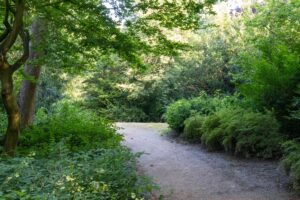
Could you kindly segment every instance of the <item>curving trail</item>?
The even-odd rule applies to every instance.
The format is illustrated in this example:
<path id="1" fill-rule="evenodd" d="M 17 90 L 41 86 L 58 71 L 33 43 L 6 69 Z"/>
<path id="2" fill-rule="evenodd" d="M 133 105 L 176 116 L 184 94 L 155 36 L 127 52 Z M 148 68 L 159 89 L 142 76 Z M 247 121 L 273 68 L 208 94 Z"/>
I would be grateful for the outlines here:
<path id="1" fill-rule="evenodd" d="M 142 171 L 153 178 L 155 182 L 159 184 L 165 199 L 170 200 L 300 200 L 299 196 L 289 191 L 287 178 L 278 168 L 278 163 L 268 161 L 246 160 L 239 159 L 222 153 L 214 153 L 208 152 L 199 145 L 185 144 L 181 142 L 177 142 L 173 139 L 165 136 L 161 136 L 161 132 L 167 129 L 167 124 L 143 123 L 117 123 L 117 126 L 121 128 L 119 132 L 125 135 L 125 144 L 135 152 L 145 152 L 146 154 L 142 155 L 139 163 Z"/>

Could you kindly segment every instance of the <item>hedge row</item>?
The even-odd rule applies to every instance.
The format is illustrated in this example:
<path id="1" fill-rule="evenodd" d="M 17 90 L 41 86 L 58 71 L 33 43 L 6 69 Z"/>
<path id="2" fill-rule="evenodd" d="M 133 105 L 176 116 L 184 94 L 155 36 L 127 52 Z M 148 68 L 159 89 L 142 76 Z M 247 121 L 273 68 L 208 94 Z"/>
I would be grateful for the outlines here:
<path id="1" fill-rule="evenodd" d="M 194 141 L 200 142 L 210 150 L 224 150 L 240 156 L 247 157 L 273 158 L 280 156 L 280 149 L 283 139 L 279 132 L 279 124 L 271 112 L 259 113 L 261 112 L 255 112 L 249 109 L 245 109 L 233 104 L 231 100 L 214 97 L 201 96 L 197 98 L 189 100 L 181 100 L 176 102 L 169 106 L 166 117 L 170 127 L 176 130 L 184 137 Z"/>

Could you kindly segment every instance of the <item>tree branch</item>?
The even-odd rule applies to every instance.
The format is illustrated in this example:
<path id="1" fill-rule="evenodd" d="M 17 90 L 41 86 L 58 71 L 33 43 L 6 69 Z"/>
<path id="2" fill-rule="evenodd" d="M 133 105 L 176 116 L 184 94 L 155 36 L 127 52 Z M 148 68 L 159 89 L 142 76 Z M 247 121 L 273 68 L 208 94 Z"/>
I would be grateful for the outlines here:
<path id="1" fill-rule="evenodd" d="M 9 6 L 10 8 L 9 0 L 5 0 L 5 16 L 3 21 L 3 25 L 4 24 L 6 28 L 4 32 L 0 35 L 0 42 L 2 42 L 8 35 L 11 30 L 11 26 L 8 21 L 9 15 Z"/>
<path id="2" fill-rule="evenodd" d="M 30 41 L 29 32 L 22 27 L 19 36 L 20 34 L 21 40 L 22 38 L 23 48 L 23 54 L 20 58 L 20 59 L 16 61 L 12 66 L 11 64 L 11 69 L 13 72 L 19 69 L 27 60 L 29 56 L 29 43 Z"/>
<path id="3" fill-rule="evenodd" d="M 7 37 L 5 38 L 3 42 L 0 46 L 0 54 L 5 55 L 13 45 L 15 42 L 18 36 L 23 25 L 23 18 L 25 7 L 25 0 L 16 0 L 16 9 L 13 26 Z"/>

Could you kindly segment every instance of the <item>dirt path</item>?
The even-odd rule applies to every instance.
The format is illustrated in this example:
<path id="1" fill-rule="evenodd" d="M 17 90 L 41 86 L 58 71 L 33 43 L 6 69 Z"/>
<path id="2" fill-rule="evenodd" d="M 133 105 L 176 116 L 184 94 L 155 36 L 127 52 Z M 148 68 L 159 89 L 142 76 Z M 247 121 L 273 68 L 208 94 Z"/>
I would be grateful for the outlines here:
<path id="1" fill-rule="evenodd" d="M 168 127 L 164 124 L 118 123 L 117 125 L 122 128 L 119 132 L 125 135 L 125 144 L 135 152 L 146 152 L 140 159 L 140 167 L 146 174 L 153 177 L 156 183 L 160 184 L 163 194 L 167 197 L 164 199 L 177 200 L 299 200 L 300 198 L 288 191 L 287 177 L 278 169 L 278 163 L 265 161 L 243 160 L 232 157 L 223 153 L 214 153 L 208 152 L 199 145 L 195 145 L 179 143 L 172 139 L 165 136 L 161 136 L 161 131 Z"/>

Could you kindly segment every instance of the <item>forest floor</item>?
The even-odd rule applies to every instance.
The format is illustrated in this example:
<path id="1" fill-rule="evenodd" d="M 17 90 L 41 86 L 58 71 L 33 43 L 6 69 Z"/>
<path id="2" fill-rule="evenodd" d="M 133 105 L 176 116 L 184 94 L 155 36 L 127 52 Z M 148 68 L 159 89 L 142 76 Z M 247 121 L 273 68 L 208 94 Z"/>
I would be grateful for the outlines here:
<path id="1" fill-rule="evenodd" d="M 215 153 L 209 152 L 199 145 L 194 144 L 190 144 L 164 133 L 168 130 L 167 124 L 158 123 L 117 123 L 117 126 L 121 128 L 119 132 L 123 134 L 125 138 L 124 144 L 131 148 L 133 152 L 144 152 L 139 161 L 140 170 L 147 175 L 153 177 L 154 181 L 160 185 L 161 189 L 160 193 L 168 200 L 296 200 L 300 199 L 297 195 L 290 191 L 287 177 L 278 166 L 278 162 L 272 161 L 263 161 L 250 159 L 241 159 L 219 152 Z"/>

